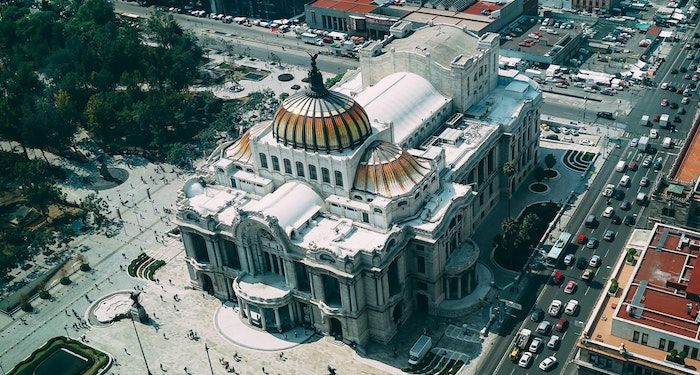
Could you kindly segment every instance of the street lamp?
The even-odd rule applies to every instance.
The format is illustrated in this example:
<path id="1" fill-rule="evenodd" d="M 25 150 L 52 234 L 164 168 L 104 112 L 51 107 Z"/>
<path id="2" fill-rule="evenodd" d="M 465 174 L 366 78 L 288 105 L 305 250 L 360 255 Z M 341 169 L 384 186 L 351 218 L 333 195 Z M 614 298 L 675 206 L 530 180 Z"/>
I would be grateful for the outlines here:
<path id="1" fill-rule="evenodd" d="M 205 350 L 207 357 L 208 362 L 210 367 L 211 374 L 214 375 L 213 367 L 211 361 L 209 353 L 209 348 L 207 344 L 205 342 Z"/>
<path id="2" fill-rule="evenodd" d="M 137 331 L 133 317 L 132 315 L 130 319 L 132 323 L 139 347 L 147 370 L 147 375 L 152 375 L 152 374 L 148 365 L 146 357 Z"/>

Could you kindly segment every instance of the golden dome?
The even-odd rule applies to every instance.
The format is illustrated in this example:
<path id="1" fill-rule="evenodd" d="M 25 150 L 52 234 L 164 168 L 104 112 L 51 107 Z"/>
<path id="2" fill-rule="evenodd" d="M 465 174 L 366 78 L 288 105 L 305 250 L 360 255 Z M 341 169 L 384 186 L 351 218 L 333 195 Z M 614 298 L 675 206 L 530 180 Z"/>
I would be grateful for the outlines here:
<path id="1" fill-rule="evenodd" d="M 387 197 L 391 197 L 406 194 L 430 172 L 431 168 L 428 161 L 418 160 L 398 146 L 391 143 L 380 141 L 369 147 L 365 152 L 357 168 L 353 185 L 355 189 Z"/>
<path id="2" fill-rule="evenodd" d="M 307 150 L 322 151 L 328 152 L 354 148 L 362 144 L 371 135 L 371 128 L 368 116 L 362 107 L 351 98 L 343 94 L 327 90 L 323 84 L 323 79 L 315 64 L 315 57 L 312 57 L 312 69 L 309 73 L 309 89 L 291 96 L 285 100 L 277 110 L 272 121 L 272 130 L 276 140 L 286 145 Z"/>

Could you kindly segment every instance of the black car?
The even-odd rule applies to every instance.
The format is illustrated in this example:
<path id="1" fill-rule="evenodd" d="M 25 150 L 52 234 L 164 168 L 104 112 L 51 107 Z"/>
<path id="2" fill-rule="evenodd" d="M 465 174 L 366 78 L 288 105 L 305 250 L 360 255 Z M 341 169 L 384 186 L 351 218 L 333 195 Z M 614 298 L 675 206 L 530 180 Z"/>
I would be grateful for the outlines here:
<path id="1" fill-rule="evenodd" d="M 674 92 L 676 91 L 676 86 L 670 85 L 667 88 L 669 91 Z"/>
<path id="2" fill-rule="evenodd" d="M 632 205 L 631 202 L 627 201 L 621 202 L 620 209 L 626 211 L 630 210 Z"/>
<path id="3" fill-rule="evenodd" d="M 544 137 L 547 139 L 554 140 L 559 140 L 559 139 L 558 135 L 554 134 L 550 134 Z"/>
<path id="4" fill-rule="evenodd" d="M 624 191 L 620 189 L 616 189 L 613 193 L 612 197 L 616 200 L 622 201 L 625 197 L 625 193 Z"/>
<path id="5" fill-rule="evenodd" d="M 680 69 L 681 74 L 682 73 L 686 73 L 688 71 L 686 67 L 682 66 Z"/>
<path id="6" fill-rule="evenodd" d="M 543 320 L 544 316 L 544 312 L 542 309 L 536 308 L 532 313 L 530 317 L 531 321 L 535 322 L 539 322 Z"/>
<path id="7" fill-rule="evenodd" d="M 582 269 L 582 270 L 588 267 L 588 260 L 584 257 L 580 257 L 576 262 L 576 266 L 578 269 Z"/>
<path id="8" fill-rule="evenodd" d="M 675 116 L 673 120 L 673 122 L 678 123 L 682 122 L 682 121 L 681 117 L 677 116 Z"/>
<path id="9" fill-rule="evenodd" d="M 619 225 L 622 221 L 622 218 L 620 216 L 614 215 L 611 218 L 611 223 L 615 225 Z"/>
<path id="10" fill-rule="evenodd" d="M 624 224 L 630 226 L 635 225 L 636 221 L 635 217 L 632 215 L 626 215 L 624 219 Z"/>
<path id="11" fill-rule="evenodd" d="M 680 108 L 677 112 L 678 115 L 682 115 L 686 114 L 686 112 L 685 108 Z"/>
<path id="12" fill-rule="evenodd" d="M 613 120 L 614 120 L 613 114 L 614 113 L 601 111 L 602 112 L 597 112 L 597 117 L 602 118 Z"/>
<path id="13" fill-rule="evenodd" d="M 677 103 L 673 102 L 672 102 L 668 104 L 671 109 L 678 109 L 679 105 Z"/>
<path id="14" fill-rule="evenodd" d="M 677 74 L 678 72 L 678 70 L 677 69 L 673 68 L 670 73 L 673 74 Z"/>

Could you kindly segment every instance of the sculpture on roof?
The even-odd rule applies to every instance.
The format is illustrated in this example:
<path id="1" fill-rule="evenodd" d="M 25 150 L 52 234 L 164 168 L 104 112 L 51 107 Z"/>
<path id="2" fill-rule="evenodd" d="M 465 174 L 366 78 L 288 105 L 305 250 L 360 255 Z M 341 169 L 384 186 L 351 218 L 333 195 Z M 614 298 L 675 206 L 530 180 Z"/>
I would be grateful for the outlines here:
<path id="1" fill-rule="evenodd" d="M 309 85 L 309 94 L 315 97 L 320 97 L 328 93 L 323 81 L 322 74 L 318 68 L 316 60 L 317 60 L 319 53 L 312 54 L 307 52 L 311 59 L 311 69 L 308 75 Z"/>

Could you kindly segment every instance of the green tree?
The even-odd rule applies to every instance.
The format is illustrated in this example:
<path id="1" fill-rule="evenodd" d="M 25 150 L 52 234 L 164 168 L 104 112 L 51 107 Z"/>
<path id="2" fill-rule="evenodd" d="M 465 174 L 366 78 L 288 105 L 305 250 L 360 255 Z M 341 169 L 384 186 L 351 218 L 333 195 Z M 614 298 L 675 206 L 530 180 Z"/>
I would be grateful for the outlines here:
<path id="1" fill-rule="evenodd" d="M 519 224 L 518 229 L 518 239 L 521 243 L 525 244 L 529 247 L 536 243 L 540 239 L 535 237 L 536 233 L 539 233 L 542 225 L 542 221 L 539 216 L 533 213 L 528 213 L 522 220 Z"/>
<path id="2" fill-rule="evenodd" d="M 557 160 L 554 154 L 550 153 L 544 156 L 544 162 L 546 166 L 548 169 L 552 169 L 557 162 Z"/>
<path id="3" fill-rule="evenodd" d="M 28 204 L 40 211 L 43 215 L 47 214 L 48 207 L 53 204 L 62 202 L 64 200 L 64 196 L 60 189 L 54 185 L 49 183 L 40 183 L 38 184 L 34 184 L 28 187 L 25 191 L 25 197 Z"/>
<path id="4" fill-rule="evenodd" d="M 96 194 L 92 193 L 87 196 L 80 201 L 80 207 L 91 215 L 93 222 L 98 226 L 102 225 L 107 217 L 106 215 L 108 211 L 108 204 L 102 198 L 97 196 Z"/>
<path id="5" fill-rule="evenodd" d="M 514 176 L 516 172 L 516 167 L 514 161 L 510 161 L 503 164 L 502 171 L 503 175 L 507 178 L 508 196 L 508 215 L 510 218 L 511 212 L 511 207 L 510 207 L 512 192 L 512 176 Z"/>

